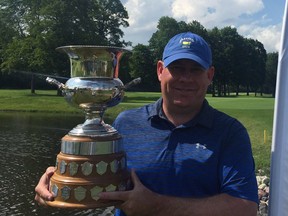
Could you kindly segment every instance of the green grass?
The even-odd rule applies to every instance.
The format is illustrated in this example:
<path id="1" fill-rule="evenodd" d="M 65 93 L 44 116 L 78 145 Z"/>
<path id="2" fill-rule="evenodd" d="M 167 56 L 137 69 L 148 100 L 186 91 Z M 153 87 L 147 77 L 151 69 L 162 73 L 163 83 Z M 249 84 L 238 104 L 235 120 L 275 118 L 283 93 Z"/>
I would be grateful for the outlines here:
<path id="1" fill-rule="evenodd" d="M 251 139 L 253 152 L 256 165 L 256 170 L 260 169 L 264 170 L 265 174 L 269 175 L 270 159 L 272 136 L 274 100 L 273 98 L 248 96 L 230 97 L 225 98 L 213 97 L 208 95 L 207 99 L 212 106 L 238 119 L 247 129 Z M 42 91 L 37 89 L 36 94 L 31 94 L 29 90 L 0 90 L 0 111 L 15 111 L 36 112 L 55 113 L 55 112 L 79 115 L 83 115 L 81 111 L 69 106 L 63 97 L 59 96 L 56 96 L 56 90 Z M 104 116 L 113 119 L 123 110 L 141 106 L 145 104 L 150 103 L 156 100 L 160 97 L 160 93 L 142 92 L 126 92 L 124 100 L 118 105 L 108 109 Z M 266 136 L 264 139 L 264 129 L 266 132 Z"/>
<path id="2" fill-rule="evenodd" d="M 5 111 L 16 111 L 39 112 L 75 112 L 75 109 L 69 106 L 62 97 L 56 95 L 57 91 L 42 91 L 40 90 L 36 91 L 36 94 L 31 94 L 29 90 L 0 90 L 0 110 Z"/>
<path id="3" fill-rule="evenodd" d="M 225 98 L 214 98 L 206 97 L 211 105 L 216 108 L 238 119 L 246 127 L 251 139 L 252 147 L 253 152 L 256 165 L 256 170 L 262 169 L 268 176 L 270 173 L 270 158 L 272 138 L 273 119 L 274 105 L 274 98 L 268 98 L 249 96 L 239 96 L 241 97 Z M 264 138 L 264 129 L 266 132 Z"/>

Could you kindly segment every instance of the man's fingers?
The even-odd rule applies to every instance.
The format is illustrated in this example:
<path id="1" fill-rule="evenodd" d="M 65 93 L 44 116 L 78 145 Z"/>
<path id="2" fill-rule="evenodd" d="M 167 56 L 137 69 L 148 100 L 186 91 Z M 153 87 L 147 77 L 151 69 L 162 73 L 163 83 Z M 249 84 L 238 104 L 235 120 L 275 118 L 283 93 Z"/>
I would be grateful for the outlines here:
<path id="1" fill-rule="evenodd" d="M 45 204 L 42 202 L 47 201 L 52 201 L 54 198 L 53 194 L 50 192 L 49 191 L 49 182 L 51 177 L 54 173 L 55 171 L 55 167 L 48 167 L 46 171 L 41 177 L 38 184 L 35 189 L 36 194 L 35 199 L 40 204 Z"/>
<path id="2" fill-rule="evenodd" d="M 46 187 L 46 189 L 39 188 L 38 185 L 35 190 L 37 194 L 36 196 L 38 196 L 42 199 L 48 201 L 53 201 L 54 199 L 54 197 L 52 193 L 50 192 L 49 191 Z M 37 199 L 36 201 L 38 201 Z"/>
<path id="3" fill-rule="evenodd" d="M 133 190 L 131 191 L 124 191 L 106 192 L 101 192 L 99 195 L 100 199 L 107 200 L 115 200 L 124 201 L 124 202 L 128 200 Z M 131 179 L 134 186 L 134 188 L 141 186 L 143 185 L 136 174 L 134 169 L 132 169 L 131 172 Z"/>
<path id="4" fill-rule="evenodd" d="M 99 193 L 99 195 L 100 199 L 107 200 L 113 200 L 126 201 L 128 199 L 128 195 L 129 191 L 116 191 L 114 192 L 103 192 Z"/>
<path id="5" fill-rule="evenodd" d="M 142 184 L 137 175 L 134 169 L 131 169 L 131 179 L 134 186 L 134 188 L 138 186 L 141 186 Z"/>
<path id="6" fill-rule="evenodd" d="M 53 175 L 56 170 L 56 167 L 51 166 L 47 168 L 45 174 L 46 172 L 46 174 L 48 177 L 49 178 Z"/>

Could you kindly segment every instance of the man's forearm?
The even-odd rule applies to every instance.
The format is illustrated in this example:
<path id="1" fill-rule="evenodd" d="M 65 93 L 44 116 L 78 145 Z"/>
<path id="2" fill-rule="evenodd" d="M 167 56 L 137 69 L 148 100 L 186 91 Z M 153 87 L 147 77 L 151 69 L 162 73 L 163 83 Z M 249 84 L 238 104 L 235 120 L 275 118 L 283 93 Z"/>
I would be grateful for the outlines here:
<path id="1" fill-rule="evenodd" d="M 165 196 L 159 195 L 155 200 L 155 215 L 160 216 L 196 216 L 243 216 L 257 216 L 257 204 L 254 202 L 242 199 L 236 198 L 226 194 L 222 194 L 211 197 L 199 199 L 187 198 L 182 198 Z"/>

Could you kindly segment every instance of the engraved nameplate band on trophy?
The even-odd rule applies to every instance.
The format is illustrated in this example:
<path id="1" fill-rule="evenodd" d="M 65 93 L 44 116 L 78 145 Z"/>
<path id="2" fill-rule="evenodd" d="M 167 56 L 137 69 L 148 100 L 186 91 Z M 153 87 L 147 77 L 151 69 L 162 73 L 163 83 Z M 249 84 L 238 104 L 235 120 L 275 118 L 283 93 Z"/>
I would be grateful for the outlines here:
<path id="1" fill-rule="evenodd" d="M 55 194 L 55 200 L 46 203 L 50 206 L 64 208 L 96 208 L 112 206 L 120 203 L 117 201 L 105 201 L 99 199 L 99 193 L 105 191 L 123 191 L 128 188 L 130 180 L 130 175 L 126 166 L 126 155 L 121 145 L 121 135 L 111 125 L 107 124 L 103 121 L 103 116 L 106 109 L 115 106 L 121 102 L 124 96 L 124 92 L 127 87 L 140 82 L 140 78 L 136 79 L 124 86 L 122 82 L 118 77 L 119 67 L 119 62 L 124 52 L 129 51 L 122 48 L 116 47 L 102 46 L 77 45 L 73 46 L 68 46 L 58 47 L 57 50 L 66 53 L 69 57 L 71 65 L 71 77 L 65 84 L 61 83 L 54 79 L 47 77 L 46 81 L 57 86 L 61 90 L 64 97 L 69 104 L 82 110 L 85 114 L 85 122 L 76 126 L 66 135 L 61 139 L 61 150 L 56 159 L 56 171 L 51 178 L 49 190 Z"/>

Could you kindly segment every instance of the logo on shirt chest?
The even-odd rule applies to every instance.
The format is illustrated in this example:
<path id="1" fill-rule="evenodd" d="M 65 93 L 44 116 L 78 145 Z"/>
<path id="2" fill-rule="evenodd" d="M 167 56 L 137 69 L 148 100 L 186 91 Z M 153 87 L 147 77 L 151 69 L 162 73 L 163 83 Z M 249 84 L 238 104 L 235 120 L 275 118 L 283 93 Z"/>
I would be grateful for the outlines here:
<path id="1" fill-rule="evenodd" d="M 203 150 L 207 149 L 206 144 L 204 144 L 196 143 L 195 146 L 196 144 L 196 149 L 203 149 Z"/>

